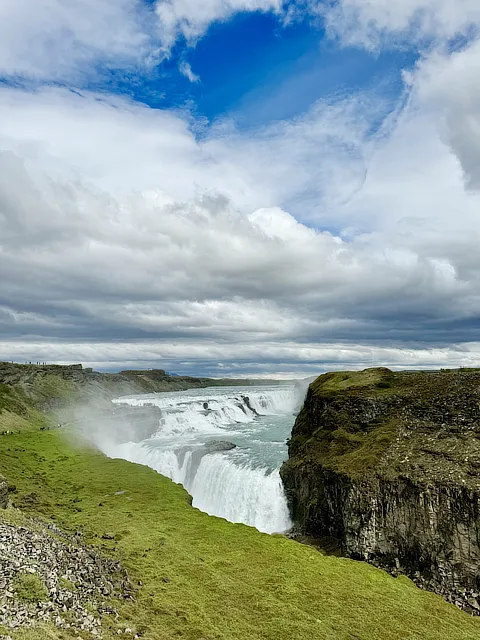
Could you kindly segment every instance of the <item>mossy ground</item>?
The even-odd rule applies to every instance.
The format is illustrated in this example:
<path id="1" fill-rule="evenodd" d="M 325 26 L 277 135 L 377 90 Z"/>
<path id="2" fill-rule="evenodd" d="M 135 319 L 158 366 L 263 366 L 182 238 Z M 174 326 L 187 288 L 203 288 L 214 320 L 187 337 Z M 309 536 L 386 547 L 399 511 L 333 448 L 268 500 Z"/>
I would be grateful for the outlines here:
<path id="1" fill-rule="evenodd" d="M 398 420 L 387 415 L 379 419 L 372 418 L 366 419 L 362 415 L 361 402 L 380 403 L 398 392 L 398 381 L 393 373 L 385 368 L 374 368 L 361 371 L 343 371 L 323 374 L 310 385 L 308 403 L 303 407 L 296 420 L 289 446 L 290 460 L 285 464 L 292 467 L 305 463 L 312 465 L 320 464 L 325 468 L 357 478 L 362 477 L 375 468 L 384 453 L 394 441 L 398 431 Z M 307 404 L 311 407 L 315 406 L 313 416 Z"/>
<path id="2" fill-rule="evenodd" d="M 379 389 L 392 387 L 394 378 L 392 372 L 385 368 L 373 368 L 360 371 L 346 371 L 332 372 L 321 375 L 310 385 L 314 393 L 320 393 L 324 394 L 329 393 L 340 392 L 348 389 L 370 387 L 375 387 Z"/>
<path id="3" fill-rule="evenodd" d="M 15 502 L 71 531 L 82 530 L 88 543 L 101 545 L 104 551 L 121 560 L 138 588 L 135 601 L 115 603 L 121 617 L 106 619 L 104 637 L 109 640 L 117 636 L 117 629 L 129 627 L 147 640 L 183 638 L 187 640 L 213 639 L 304 640 L 479 640 L 480 620 L 469 617 L 433 594 L 423 592 L 366 564 L 322 555 L 313 549 L 280 536 L 267 536 L 245 526 L 210 517 L 192 508 L 187 494 L 183 489 L 149 469 L 119 460 L 110 460 L 87 446 L 78 444 L 61 431 L 32 431 L 0 439 L 0 469 L 18 489 L 13 498 Z M 56 640 L 76 637 L 72 632 L 46 628 L 13 633 L 14 640 Z M 102 540 L 104 533 L 113 534 L 114 540 Z"/>
<path id="4" fill-rule="evenodd" d="M 14 585 L 14 591 L 18 599 L 24 602 L 35 603 L 48 600 L 48 591 L 41 579 L 36 573 L 22 573 L 15 578 Z"/>
<path id="5" fill-rule="evenodd" d="M 48 374 L 34 378 L 33 387 L 32 391 L 34 392 L 37 402 L 43 399 L 48 401 L 49 400 L 55 399 L 64 403 L 74 398 L 77 390 L 73 382 L 64 379 L 60 376 L 55 374 Z"/>
<path id="6" fill-rule="evenodd" d="M 7 431 L 29 430 L 37 428 L 46 423 L 45 417 L 34 407 L 32 403 L 20 389 L 4 384 L 0 384 L 0 433 Z"/>
<path id="7" fill-rule="evenodd" d="M 394 421 L 390 421 L 371 430 L 352 433 L 341 427 L 334 431 L 326 431 L 321 435 L 326 439 L 325 455 L 321 458 L 324 465 L 338 472 L 348 474 L 353 478 L 360 477 L 370 470 L 375 468 L 380 458 L 395 438 L 396 428 Z"/>
<path id="8" fill-rule="evenodd" d="M 373 473 L 380 473 L 389 478 L 404 475 L 421 482 L 457 483 L 478 492 L 480 475 L 480 419 L 478 411 L 480 400 L 480 369 L 447 370 L 427 372 L 393 372 L 384 368 L 353 372 L 337 372 L 322 375 L 310 385 L 307 407 L 303 408 L 297 418 L 290 442 L 288 467 L 294 468 L 303 464 L 322 467 L 349 476 L 354 480 L 367 477 Z"/>

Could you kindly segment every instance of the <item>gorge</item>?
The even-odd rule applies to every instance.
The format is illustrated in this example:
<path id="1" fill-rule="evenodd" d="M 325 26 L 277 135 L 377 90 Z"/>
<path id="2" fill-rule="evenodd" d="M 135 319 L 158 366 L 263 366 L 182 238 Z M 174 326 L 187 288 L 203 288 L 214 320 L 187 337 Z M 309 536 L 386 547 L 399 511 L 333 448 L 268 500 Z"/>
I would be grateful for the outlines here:
<path id="1" fill-rule="evenodd" d="M 459 610 L 476 611 L 475 570 L 476 500 L 475 499 L 477 372 L 393 373 L 384 369 L 326 374 L 312 383 L 300 411 L 302 389 L 294 385 L 245 385 L 208 387 L 208 382 L 193 381 L 194 389 L 177 389 L 188 382 L 159 372 L 100 374 L 77 367 L 17 366 L 5 363 L 0 370 L 0 504 L 0 563 L 9 593 L 0 593 L 0 638 L 18 640 L 67 640 L 124 637 L 151 640 L 162 638 L 291 640 L 329 639 L 390 640 L 419 637 L 425 640 L 477 640 L 480 620 Z M 38 602 L 24 602 L 15 577 L 16 547 L 29 543 L 19 565 L 23 582 L 36 580 Z M 343 554 L 372 564 L 317 552 L 326 537 L 335 538 Z M 119 590 L 108 566 L 129 579 Z M 76 617 L 68 617 L 64 603 L 74 602 Z M 89 558 L 89 578 L 79 557 Z M 438 592 L 458 606 L 452 606 L 427 589 Z M 163 393 L 144 388 L 160 385 Z M 425 590 L 418 590 L 406 574 Z M 131 383 L 135 375 L 144 382 Z"/>

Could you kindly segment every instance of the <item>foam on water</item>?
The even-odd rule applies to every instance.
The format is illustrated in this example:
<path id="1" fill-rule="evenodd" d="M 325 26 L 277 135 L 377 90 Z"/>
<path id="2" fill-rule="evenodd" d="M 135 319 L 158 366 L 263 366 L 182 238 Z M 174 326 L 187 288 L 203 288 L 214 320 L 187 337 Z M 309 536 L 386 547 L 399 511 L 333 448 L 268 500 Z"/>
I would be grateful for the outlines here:
<path id="1" fill-rule="evenodd" d="M 264 532 L 270 533 L 286 531 L 291 525 L 290 518 L 279 471 L 275 470 L 271 472 L 264 468 L 253 468 L 247 464 L 240 465 L 227 456 L 212 454 L 203 457 L 191 485 L 188 489 L 193 498 L 193 506 L 209 514 L 222 517 L 232 522 L 249 524 Z"/>

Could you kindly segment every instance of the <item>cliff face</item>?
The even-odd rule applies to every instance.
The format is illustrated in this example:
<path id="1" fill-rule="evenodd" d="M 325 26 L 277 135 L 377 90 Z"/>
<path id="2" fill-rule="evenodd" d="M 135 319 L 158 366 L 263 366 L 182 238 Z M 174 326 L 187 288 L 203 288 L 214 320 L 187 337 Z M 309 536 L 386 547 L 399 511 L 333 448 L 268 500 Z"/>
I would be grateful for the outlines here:
<path id="1" fill-rule="evenodd" d="M 310 386 L 304 406 L 297 419 L 289 445 L 289 459 L 281 469 L 297 533 L 315 538 L 335 538 L 345 555 L 370 562 L 396 573 L 406 573 L 419 585 L 442 594 L 448 599 L 471 611 L 480 611 L 480 390 L 480 371 L 461 371 L 393 373 L 386 369 L 373 369 L 358 373 L 338 373 L 321 376 Z"/>

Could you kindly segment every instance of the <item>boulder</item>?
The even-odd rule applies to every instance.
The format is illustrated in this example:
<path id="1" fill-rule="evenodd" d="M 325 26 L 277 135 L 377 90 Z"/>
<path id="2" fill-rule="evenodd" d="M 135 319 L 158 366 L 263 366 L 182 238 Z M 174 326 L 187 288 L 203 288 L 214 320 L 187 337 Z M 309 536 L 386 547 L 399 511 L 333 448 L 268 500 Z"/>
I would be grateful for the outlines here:
<path id="1" fill-rule="evenodd" d="M 213 441 L 205 444 L 205 448 L 207 453 L 212 453 L 224 451 L 228 451 L 237 447 L 234 443 L 227 441 Z"/>
<path id="2" fill-rule="evenodd" d="M 1 508 L 5 509 L 7 506 L 9 497 L 8 484 L 7 480 L 1 474 L 0 477 L 0 508 Z"/>

